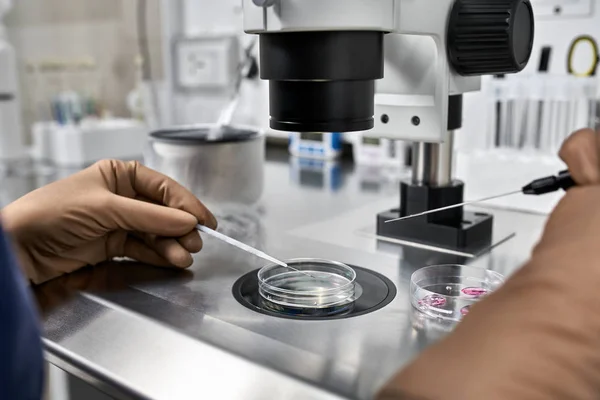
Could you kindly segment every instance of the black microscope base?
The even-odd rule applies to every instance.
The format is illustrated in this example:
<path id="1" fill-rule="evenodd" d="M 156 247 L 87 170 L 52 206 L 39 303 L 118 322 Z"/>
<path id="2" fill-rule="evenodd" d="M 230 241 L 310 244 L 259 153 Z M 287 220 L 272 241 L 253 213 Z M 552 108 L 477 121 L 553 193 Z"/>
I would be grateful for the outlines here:
<path id="1" fill-rule="evenodd" d="M 462 223 L 458 226 L 453 226 L 427 222 L 423 216 L 396 222 L 384 223 L 388 220 L 400 217 L 400 209 L 394 209 L 377 214 L 377 235 L 407 241 L 456 250 L 476 248 L 490 246 L 492 242 L 493 215 L 482 213 L 464 211 Z"/>

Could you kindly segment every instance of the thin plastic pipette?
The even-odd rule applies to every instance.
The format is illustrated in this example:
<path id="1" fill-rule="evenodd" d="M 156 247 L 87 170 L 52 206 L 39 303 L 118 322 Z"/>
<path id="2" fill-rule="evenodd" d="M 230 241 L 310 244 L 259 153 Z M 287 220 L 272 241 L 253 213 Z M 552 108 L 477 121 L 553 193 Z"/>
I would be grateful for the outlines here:
<path id="1" fill-rule="evenodd" d="M 196 228 L 200 231 L 214 237 L 238 248 L 259 257 L 284 267 L 301 273 L 317 280 L 317 278 L 305 272 L 290 266 L 284 262 L 277 259 L 257 249 L 247 245 L 232 238 L 216 231 L 203 225 L 198 224 Z"/>

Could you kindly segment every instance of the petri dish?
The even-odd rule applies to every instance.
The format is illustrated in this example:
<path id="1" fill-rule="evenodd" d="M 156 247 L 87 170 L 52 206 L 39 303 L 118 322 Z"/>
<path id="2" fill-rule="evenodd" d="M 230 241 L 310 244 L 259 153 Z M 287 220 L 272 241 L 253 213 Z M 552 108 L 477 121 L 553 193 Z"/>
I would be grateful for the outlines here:
<path id="1" fill-rule="evenodd" d="M 468 314 L 471 306 L 501 286 L 504 282 L 504 277 L 497 272 L 480 268 L 457 265 L 437 265 L 422 268 L 412 274 L 410 288 L 411 303 L 414 309 L 428 317 L 453 322 L 458 322 Z"/>
<path id="2" fill-rule="evenodd" d="M 351 312 L 358 293 L 356 282 L 356 272 L 350 267 L 342 263 L 320 259 L 304 258 L 287 260 L 286 263 L 298 271 L 275 264 L 264 266 L 258 273 L 258 280 L 259 298 L 261 306 L 272 311 L 294 315 L 319 316 L 328 316 Z"/>

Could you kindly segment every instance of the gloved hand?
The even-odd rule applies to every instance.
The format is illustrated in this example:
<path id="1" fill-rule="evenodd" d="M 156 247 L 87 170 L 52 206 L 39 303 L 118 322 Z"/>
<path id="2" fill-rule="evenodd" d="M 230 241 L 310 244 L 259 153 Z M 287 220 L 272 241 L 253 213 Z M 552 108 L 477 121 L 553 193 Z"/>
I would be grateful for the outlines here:
<path id="1" fill-rule="evenodd" d="M 14 240 L 23 269 L 30 280 L 37 284 L 87 265 L 92 265 L 117 257 L 128 257 L 144 263 L 160 266 L 189 267 L 192 263 L 191 253 L 199 252 L 203 244 L 195 226 L 199 223 L 215 228 L 217 223 L 215 218 L 195 196 L 179 184 L 163 175 L 137 163 L 104 160 L 66 179 L 55 182 L 32 192 L 5 207 L 1 214 L 4 227 Z"/>
<path id="2" fill-rule="evenodd" d="M 590 129 L 582 129 L 573 134 L 562 144 L 559 154 L 568 167 L 572 177 L 577 182 L 578 186 L 569 190 L 565 197 L 557 206 L 549 218 L 543 237 L 534 251 L 534 255 L 546 252 L 551 249 L 565 251 L 568 246 L 578 248 L 587 245 L 593 253 L 587 256 L 595 258 L 594 248 L 599 247 L 600 235 L 600 141 L 597 133 Z"/>
<path id="3" fill-rule="evenodd" d="M 575 133 L 565 142 L 560 152 L 578 186 L 569 190 L 550 216 L 541 239 L 527 264 L 510 278 L 502 288 L 473 307 L 455 331 L 439 343 L 429 348 L 421 356 L 389 382 L 380 394 L 378 399 L 420 399 L 443 400 L 484 398 L 488 400 L 596 399 L 600 393 L 600 296 L 598 290 L 600 286 L 600 151 L 594 131 L 584 130 Z"/>
<path id="4" fill-rule="evenodd" d="M 562 160 L 567 164 L 572 177 L 580 185 L 589 185 L 600 184 L 600 141 L 597 133 L 590 129 L 582 129 L 572 134 L 562 145 L 559 154 Z"/>

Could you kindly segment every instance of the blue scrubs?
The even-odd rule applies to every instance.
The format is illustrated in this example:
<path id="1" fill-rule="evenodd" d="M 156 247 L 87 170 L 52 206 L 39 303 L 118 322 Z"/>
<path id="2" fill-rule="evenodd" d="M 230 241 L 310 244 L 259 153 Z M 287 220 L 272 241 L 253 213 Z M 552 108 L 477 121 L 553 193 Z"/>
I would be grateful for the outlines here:
<path id="1" fill-rule="evenodd" d="M 30 291 L 19 269 L 14 255 L 10 250 L 6 236 L 0 226 L 0 400 L 38 400 L 42 399 L 43 383 L 43 360 L 42 347 L 37 315 Z"/>

